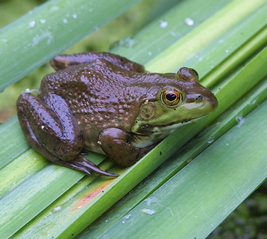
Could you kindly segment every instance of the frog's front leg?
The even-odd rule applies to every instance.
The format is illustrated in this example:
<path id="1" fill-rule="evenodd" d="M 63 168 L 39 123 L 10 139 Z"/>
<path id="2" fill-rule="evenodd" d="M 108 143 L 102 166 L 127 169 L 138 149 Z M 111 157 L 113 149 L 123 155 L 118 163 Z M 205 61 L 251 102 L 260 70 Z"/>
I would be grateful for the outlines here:
<path id="1" fill-rule="evenodd" d="M 27 93 L 23 93 L 19 98 L 17 102 L 17 107 L 18 117 L 24 134 L 29 145 L 48 159 L 53 162 L 70 168 L 82 171 L 90 175 L 92 171 L 101 174 L 109 176 L 118 176 L 103 171 L 91 162 L 82 157 L 81 152 L 84 145 L 84 140 L 78 124 L 73 115 L 72 115 L 68 106 L 62 97 L 54 94 L 49 94 L 42 100 L 31 94 Z"/>
<path id="2" fill-rule="evenodd" d="M 129 133 L 125 133 L 123 130 L 116 128 L 107 128 L 100 133 L 99 138 L 99 142 L 98 142 L 105 153 L 117 164 L 124 167 L 128 167 L 134 164 L 153 148 L 154 148 L 154 145 L 143 148 L 139 148 L 132 145 L 132 143 L 135 139 L 135 136 Z"/>
<path id="3" fill-rule="evenodd" d="M 103 59 L 113 64 L 126 70 L 131 71 L 142 73 L 146 72 L 145 71 L 144 67 L 141 65 L 135 62 L 131 61 L 124 57 L 122 57 L 118 55 L 106 52 L 89 52 L 85 53 L 82 53 L 70 55 L 59 55 L 54 58 L 50 61 L 51 66 L 56 70 L 61 70 L 68 67 L 72 65 L 76 65 L 85 63 L 92 62 L 98 59 Z"/>

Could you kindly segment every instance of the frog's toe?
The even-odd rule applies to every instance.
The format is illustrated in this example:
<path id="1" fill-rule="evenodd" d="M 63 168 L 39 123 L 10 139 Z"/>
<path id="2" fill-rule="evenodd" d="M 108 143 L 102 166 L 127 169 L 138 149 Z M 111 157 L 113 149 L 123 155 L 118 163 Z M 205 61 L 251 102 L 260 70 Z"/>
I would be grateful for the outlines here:
<path id="1" fill-rule="evenodd" d="M 96 165 L 92 162 L 88 160 L 81 156 L 78 156 L 76 159 L 70 162 L 64 162 L 70 164 L 67 166 L 84 172 L 90 175 L 91 175 L 92 172 L 102 175 L 106 176 L 115 177 L 119 176 L 119 175 L 107 172 L 102 170 Z"/>
<path id="2" fill-rule="evenodd" d="M 83 156 L 85 156 L 89 154 L 89 152 L 87 151 L 83 151 L 79 153 Z"/>

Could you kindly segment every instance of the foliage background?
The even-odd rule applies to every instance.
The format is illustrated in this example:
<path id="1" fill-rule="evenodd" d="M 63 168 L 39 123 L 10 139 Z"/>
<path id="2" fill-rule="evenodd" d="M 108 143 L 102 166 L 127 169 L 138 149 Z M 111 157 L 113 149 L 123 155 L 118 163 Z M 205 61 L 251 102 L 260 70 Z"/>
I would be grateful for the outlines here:
<path id="1" fill-rule="evenodd" d="M 266 194 L 267 188 L 267 184 L 265 183 L 234 211 L 208 238 L 267 238 L 267 230 L 266 226 L 267 220 L 267 199 Z M 129 36 L 135 32 L 151 20 L 156 11 L 151 8 L 153 0 L 147 0 L 142 3 L 125 14 L 109 23 L 66 51 L 68 53 L 72 53 L 86 51 L 108 51 L 113 44 L 129 44 L 129 41 L 122 41 L 118 43 L 122 38 Z M 26 88 L 38 88 L 41 80 L 44 75 L 52 71 L 50 66 L 46 64 L 30 74 L 20 81 L 10 87 L 0 94 L 0 122 L 3 122 L 15 114 L 15 102 L 20 92 Z M 8 0 L 2 0 L 0 3 L 0 16 L 1 14 L 0 28 L 11 22 L 45 1 L 43 0 Z M 109 29 L 116 28 L 115 32 Z M 134 10 L 134 14 L 130 12 Z"/>

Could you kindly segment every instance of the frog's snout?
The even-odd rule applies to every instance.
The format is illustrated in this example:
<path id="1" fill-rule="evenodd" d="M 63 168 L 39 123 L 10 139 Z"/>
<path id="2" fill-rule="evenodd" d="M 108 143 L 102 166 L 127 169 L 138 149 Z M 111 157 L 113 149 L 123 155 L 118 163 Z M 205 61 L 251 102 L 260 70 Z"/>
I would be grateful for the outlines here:
<path id="1" fill-rule="evenodd" d="M 211 93 L 213 97 L 212 98 L 211 100 L 210 98 L 210 103 L 212 106 L 214 110 L 218 107 L 218 101 L 216 97 L 213 93 Z"/>
<path id="2" fill-rule="evenodd" d="M 216 109 L 218 105 L 218 101 L 214 94 L 212 92 L 208 92 L 210 93 L 206 96 L 205 97 L 204 99 L 207 103 L 211 109 L 211 111 L 215 110 Z"/>

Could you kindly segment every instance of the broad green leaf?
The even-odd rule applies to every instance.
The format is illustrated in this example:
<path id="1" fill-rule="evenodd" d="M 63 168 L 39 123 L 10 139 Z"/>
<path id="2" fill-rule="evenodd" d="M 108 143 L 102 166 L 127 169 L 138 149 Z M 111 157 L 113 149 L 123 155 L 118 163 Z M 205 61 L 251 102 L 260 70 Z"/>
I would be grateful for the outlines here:
<path id="1" fill-rule="evenodd" d="M 188 0 L 179 2 L 176 6 L 155 20 L 135 34 L 130 43 L 132 43 L 126 50 L 124 45 L 110 50 L 117 54 L 121 54 L 128 58 L 143 64 L 145 64 L 158 55 L 159 55 L 167 48 L 185 36 L 194 29 L 198 27 L 204 21 L 230 2 L 232 0 L 218 0 L 215 2 L 211 0 L 207 0 L 199 4 L 199 0 Z M 192 19 L 195 23 L 192 25 L 186 25 L 186 19 L 188 18 Z M 180 53 L 175 58 L 180 58 Z M 163 67 L 160 67 L 154 71 L 157 71 Z"/>
<path id="2" fill-rule="evenodd" d="M 226 32 L 233 28 L 244 21 L 249 18 L 251 14 L 257 15 L 266 4 L 266 0 L 257 0 L 253 1 L 249 0 L 234 0 L 227 5 L 211 17 L 197 28 L 188 34 L 181 40 L 171 46 L 168 50 L 154 58 L 148 65 L 148 67 L 151 71 L 155 71 L 163 67 L 164 72 L 168 72 L 174 69 L 176 69 L 177 65 L 180 65 L 193 56 L 213 41 L 215 40 L 219 40 L 222 35 Z M 169 58 L 169 54 L 179 56 L 179 61 L 173 61 Z M 197 45 L 196 43 L 196 39 L 198 39 Z M 232 48 L 228 48 L 230 52 Z M 198 56 L 202 59 L 202 56 Z"/>
<path id="3" fill-rule="evenodd" d="M 0 91 L 2 91 L 8 86 L 15 82 L 35 69 L 48 61 L 53 57 L 72 45 L 90 33 L 96 30 L 104 24 L 116 17 L 141 0 L 130 0 L 126 1 L 114 0 L 107 1 L 101 0 L 89 0 L 91 1 L 81 0 L 72 1 L 66 0 L 54 0 L 49 1 L 10 24 L 0 30 L 1 47 L 0 48 Z"/>
<path id="4" fill-rule="evenodd" d="M 15 116 L 10 119 L 6 122 L 2 124 L 0 124 L 0 143 L 1 141 L 0 148 L 0 169 L 12 160 L 14 159 L 30 147 L 27 144 L 21 131 L 20 126 L 18 123 L 17 117 Z"/>

